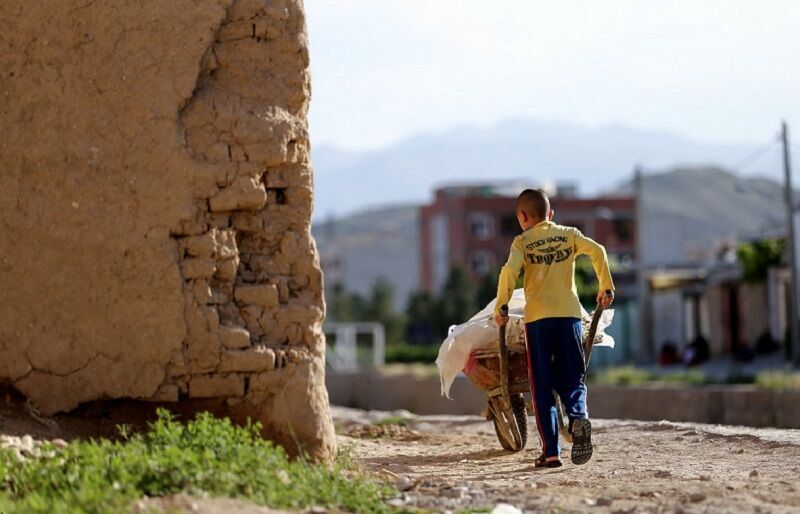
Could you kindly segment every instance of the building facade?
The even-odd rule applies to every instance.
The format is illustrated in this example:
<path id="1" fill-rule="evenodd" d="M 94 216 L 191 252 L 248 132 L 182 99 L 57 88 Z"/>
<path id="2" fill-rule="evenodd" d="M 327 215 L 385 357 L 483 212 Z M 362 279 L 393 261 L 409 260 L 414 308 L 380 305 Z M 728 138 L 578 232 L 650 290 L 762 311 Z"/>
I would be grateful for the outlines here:
<path id="1" fill-rule="evenodd" d="M 439 291 L 452 266 L 461 266 L 476 280 L 488 273 L 497 271 L 506 261 L 511 241 L 520 231 L 514 210 L 516 195 L 528 185 L 523 184 L 506 185 L 470 184 L 436 189 L 434 202 L 421 208 L 420 217 L 420 284 L 429 291 Z M 550 202 L 555 212 L 554 222 L 579 228 L 582 232 L 605 246 L 611 259 L 619 263 L 623 269 L 630 268 L 635 257 L 635 199 L 631 197 L 613 197 L 579 198 L 573 186 L 556 188 Z M 632 273 L 630 282 L 622 276 L 624 289 L 634 288 Z"/>

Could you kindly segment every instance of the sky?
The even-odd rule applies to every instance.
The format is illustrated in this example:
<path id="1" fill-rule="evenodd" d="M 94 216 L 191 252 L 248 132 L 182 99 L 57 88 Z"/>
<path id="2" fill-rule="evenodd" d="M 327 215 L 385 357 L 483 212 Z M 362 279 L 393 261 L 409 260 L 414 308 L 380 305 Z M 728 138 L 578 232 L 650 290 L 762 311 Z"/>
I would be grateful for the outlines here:
<path id="1" fill-rule="evenodd" d="M 760 144 L 776 133 L 782 119 L 798 124 L 793 133 L 800 133 L 800 2 L 769 0 L 641 0 L 563 1 L 545 0 L 305 0 L 311 52 L 312 98 L 309 118 L 312 142 L 353 150 L 370 150 L 396 143 L 414 134 L 466 125 L 490 126 L 512 118 L 534 118 L 563 121 L 588 126 L 623 125 L 643 129 L 664 130 L 706 142 Z"/>

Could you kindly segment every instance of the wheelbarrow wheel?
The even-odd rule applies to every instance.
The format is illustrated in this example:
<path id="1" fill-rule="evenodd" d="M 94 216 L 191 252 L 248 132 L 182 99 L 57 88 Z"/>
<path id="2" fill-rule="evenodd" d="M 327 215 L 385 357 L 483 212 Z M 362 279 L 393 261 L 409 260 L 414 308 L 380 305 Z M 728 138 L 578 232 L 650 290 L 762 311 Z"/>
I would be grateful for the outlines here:
<path id="1" fill-rule="evenodd" d="M 511 395 L 511 415 L 500 408 L 501 403 L 498 397 L 491 400 L 492 419 L 498 440 L 504 449 L 510 451 L 521 451 L 527 445 L 527 413 L 524 399 L 521 394 Z"/>

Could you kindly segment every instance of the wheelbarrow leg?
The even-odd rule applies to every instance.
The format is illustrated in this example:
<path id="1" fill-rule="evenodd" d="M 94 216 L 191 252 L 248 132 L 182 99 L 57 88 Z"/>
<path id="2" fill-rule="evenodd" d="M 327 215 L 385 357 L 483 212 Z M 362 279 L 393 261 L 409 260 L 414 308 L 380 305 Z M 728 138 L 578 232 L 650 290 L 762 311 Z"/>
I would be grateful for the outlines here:
<path id="1" fill-rule="evenodd" d="M 500 326 L 499 333 L 499 357 L 500 379 L 500 395 L 489 398 L 489 409 L 492 414 L 497 436 L 502 446 L 507 450 L 518 451 L 524 447 L 525 443 L 521 430 L 528 428 L 526 423 L 523 429 L 517 419 L 515 411 L 524 411 L 524 402 L 512 401 L 509 389 L 509 381 L 510 377 L 508 351 L 506 340 L 506 324 Z M 500 314 L 504 317 L 508 317 L 508 305 L 502 305 Z"/>

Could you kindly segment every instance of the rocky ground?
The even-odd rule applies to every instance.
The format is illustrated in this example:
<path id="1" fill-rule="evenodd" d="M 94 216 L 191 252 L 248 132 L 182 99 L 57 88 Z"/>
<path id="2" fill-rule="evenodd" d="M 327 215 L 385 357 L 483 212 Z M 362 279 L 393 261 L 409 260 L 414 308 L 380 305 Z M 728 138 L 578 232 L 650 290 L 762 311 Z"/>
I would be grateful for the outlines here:
<path id="1" fill-rule="evenodd" d="M 417 417 L 405 412 L 386 413 L 333 408 L 340 449 L 362 464 L 363 469 L 395 484 L 402 492 L 388 502 L 397 507 L 419 508 L 435 512 L 489 512 L 499 504 L 509 504 L 524 512 L 559 513 L 800 513 L 800 430 L 759 429 L 670 422 L 653 423 L 622 420 L 594 420 L 595 456 L 589 464 L 580 467 L 570 464 L 566 447 L 563 468 L 542 470 L 532 466 L 539 449 L 535 427 L 529 427 L 527 449 L 517 453 L 501 450 L 490 423 L 477 416 L 433 416 Z M 60 446 L 70 439 L 112 434 L 114 424 L 131 419 L 120 419 L 117 410 L 44 418 L 23 405 L 6 399 L 0 402 L 0 445 L 15 449 L 22 457 L 38 453 L 38 441 L 49 440 Z M 275 511 L 237 500 L 179 497 L 143 501 L 143 511 L 150 505 L 181 512 L 243 514 Z M 323 513 L 326 509 L 316 508 L 310 512 Z"/>
<path id="2" fill-rule="evenodd" d="M 571 512 L 613 513 L 800 513 L 800 431 L 748 428 L 665 422 L 656 423 L 621 420 L 594 420 L 595 455 L 590 463 L 581 467 L 570 464 L 568 446 L 564 451 L 565 467 L 543 470 L 532 467 L 540 448 L 534 427 L 529 428 L 527 449 L 517 453 L 501 450 L 490 423 L 478 417 L 431 416 L 411 418 L 402 429 L 379 424 L 400 420 L 405 413 L 374 413 L 336 408 L 334 414 L 338 429 L 340 447 L 346 447 L 372 471 L 393 480 L 405 492 L 392 503 L 440 511 L 456 511 L 464 509 L 490 510 L 499 503 L 511 504 L 524 512 L 566 513 Z"/>

